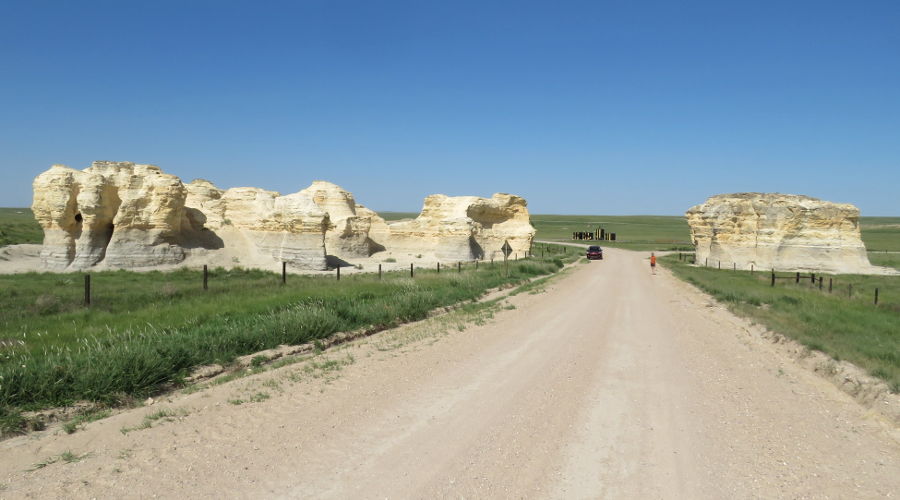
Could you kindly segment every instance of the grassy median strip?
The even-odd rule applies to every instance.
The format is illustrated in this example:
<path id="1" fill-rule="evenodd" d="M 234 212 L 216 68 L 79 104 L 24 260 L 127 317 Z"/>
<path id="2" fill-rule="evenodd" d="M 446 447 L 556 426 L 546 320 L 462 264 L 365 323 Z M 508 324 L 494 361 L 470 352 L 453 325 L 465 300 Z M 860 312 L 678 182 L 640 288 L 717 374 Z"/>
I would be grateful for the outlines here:
<path id="1" fill-rule="evenodd" d="M 813 285 L 809 279 L 804 279 L 798 284 L 792 279 L 778 279 L 772 288 L 769 271 L 753 273 L 691 266 L 678 260 L 676 254 L 660 260 L 679 277 L 697 286 L 728 306 L 730 310 L 791 338 L 812 349 L 819 350 L 838 360 L 846 360 L 864 369 L 869 373 L 886 381 L 894 392 L 900 392 L 900 276 L 823 275 L 823 288 Z M 879 306 L 874 305 L 874 288 L 879 288 Z M 828 279 L 834 284 L 832 292 L 828 293 Z"/>
<path id="2" fill-rule="evenodd" d="M 383 279 L 367 274 L 348 276 L 340 282 L 328 277 L 290 276 L 288 285 L 279 285 L 275 274 L 258 271 L 229 271 L 229 283 L 216 292 L 205 293 L 197 289 L 169 294 L 154 291 L 189 274 L 194 282 L 198 271 L 180 271 L 173 273 L 146 273 L 114 272 L 95 281 L 118 289 L 99 311 L 87 310 L 60 298 L 65 305 L 56 310 L 34 309 L 24 306 L 49 289 L 61 294 L 62 285 L 54 287 L 56 280 L 73 279 L 57 274 L 3 276 L 7 282 L 21 280 L 15 295 L 0 306 L 4 319 L 0 336 L 25 342 L 5 345 L 0 355 L 0 424 L 10 433 L 22 421 L 15 416 L 21 411 L 60 406 L 84 399 L 111 405 L 147 396 L 165 387 L 179 384 L 194 367 L 213 363 L 228 364 L 238 356 L 284 345 L 302 344 L 340 332 L 372 326 L 386 327 L 424 318 L 434 309 L 476 299 L 489 289 L 556 272 L 563 266 L 563 259 L 547 257 L 510 262 L 508 278 L 501 263 L 464 266 L 462 272 L 417 271 L 414 279 L 406 273 L 386 273 Z"/>

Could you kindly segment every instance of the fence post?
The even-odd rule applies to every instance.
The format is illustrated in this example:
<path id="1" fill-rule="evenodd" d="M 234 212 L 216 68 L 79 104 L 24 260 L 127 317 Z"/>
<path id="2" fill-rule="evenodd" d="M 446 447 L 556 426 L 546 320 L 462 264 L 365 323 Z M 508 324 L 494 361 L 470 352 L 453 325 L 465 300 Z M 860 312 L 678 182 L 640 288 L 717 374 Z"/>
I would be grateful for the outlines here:
<path id="1" fill-rule="evenodd" d="M 477 259 L 475 262 L 475 270 L 477 271 L 479 266 L 479 262 Z"/>
<path id="2" fill-rule="evenodd" d="M 828 293 L 832 293 L 833 278 L 829 278 L 829 284 Z"/>
<path id="3" fill-rule="evenodd" d="M 461 273 L 461 262 L 458 262 L 458 273 Z"/>
<path id="4" fill-rule="evenodd" d="M 877 287 L 875 288 L 874 305 L 878 306 L 878 295 L 879 291 Z"/>
<path id="5" fill-rule="evenodd" d="M 708 256 L 705 260 L 705 262 L 704 267 L 708 267 Z"/>
<path id="6" fill-rule="evenodd" d="M 286 262 L 282 262 L 282 285 L 286 284 Z"/>
<path id="7" fill-rule="evenodd" d="M 378 268 L 378 277 L 380 281 L 382 278 L 382 264 L 379 263 Z"/>
<path id="8" fill-rule="evenodd" d="M 414 270 L 413 263 L 410 263 L 410 277 L 413 278 L 414 276 Z"/>
<path id="9" fill-rule="evenodd" d="M 811 283 L 814 284 L 815 284 L 815 274 L 813 273 L 811 273 Z"/>
<path id="10" fill-rule="evenodd" d="M 336 269 L 336 280 L 339 281 L 340 279 L 341 274 L 340 273 L 340 266 L 337 266 Z"/>
<path id="11" fill-rule="evenodd" d="M 819 290 L 822 290 L 823 286 L 823 278 L 821 275 L 819 278 Z"/>
<path id="12" fill-rule="evenodd" d="M 800 278 L 800 272 L 797 272 L 796 274 L 795 283 L 799 284 Z"/>
<path id="13" fill-rule="evenodd" d="M 204 291 L 208 290 L 208 267 L 205 263 L 203 266 L 203 289 Z"/>
<path id="14" fill-rule="evenodd" d="M 84 307 L 90 307 L 91 303 L 91 278 L 90 274 L 85 274 L 84 279 Z"/>
<path id="15" fill-rule="evenodd" d="M 852 284 L 848 284 L 848 298 L 852 298 Z"/>
<path id="16" fill-rule="evenodd" d="M 774 268 L 771 273 L 771 286 L 774 287 L 775 285 L 776 275 L 775 277 Z"/>
<path id="17" fill-rule="evenodd" d="M 733 263 L 733 272 L 737 271 L 736 270 L 736 263 Z"/>
<path id="18" fill-rule="evenodd" d="M 438 262 L 437 265 L 437 272 L 439 275 L 440 271 L 440 262 Z"/>
<path id="19" fill-rule="evenodd" d="M 720 271 L 721 267 L 721 260 L 719 260 L 718 263 L 718 268 Z"/>
<path id="20" fill-rule="evenodd" d="M 754 272 L 754 264 L 751 264 L 751 274 L 755 273 Z"/>

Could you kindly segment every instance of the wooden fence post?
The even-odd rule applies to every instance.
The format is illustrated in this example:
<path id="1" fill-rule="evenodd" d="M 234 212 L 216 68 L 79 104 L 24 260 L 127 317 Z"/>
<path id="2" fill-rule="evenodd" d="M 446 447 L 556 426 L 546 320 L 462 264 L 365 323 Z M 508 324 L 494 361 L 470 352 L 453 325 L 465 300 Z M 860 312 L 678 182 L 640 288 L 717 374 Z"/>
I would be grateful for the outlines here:
<path id="1" fill-rule="evenodd" d="M 340 270 L 340 266 L 337 266 L 336 269 L 336 281 L 340 281 L 340 277 L 341 275 Z"/>
<path id="2" fill-rule="evenodd" d="M 414 276 L 414 270 L 413 263 L 410 263 L 410 277 L 413 278 Z"/>
<path id="3" fill-rule="evenodd" d="M 718 263 L 718 268 L 720 271 L 721 267 L 721 260 L 719 260 Z"/>
<path id="4" fill-rule="evenodd" d="M 815 274 L 813 273 L 811 273 L 811 283 L 814 284 L 815 284 Z"/>
<path id="5" fill-rule="evenodd" d="M 90 307 L 91 303 L 91 278 L 90 274 L 85 274 L 84 279 L 84 307 Z"/>
<path id="6" fill-rule="evenodd" d="M 774 287 L 775 285 L 776 275 L 775 277 L 774 268 L 771 273 L 771 286 Z"/>
<path id="7" fill-rule="evenodd" d="M 823 286 L 823 278 L 821 275 L 819 278 L 819 283 L 818 281 L 819 286 L 819 290 L 822 290 Z"/>
<path id="8" fill-rule="evenodd" d="M 282 285 L 286 284 L 286 262 L 282 262 Z"/>
<path id="9" fill-rule="evenodd" d="M 439 275 L 440 271 L 440 262 L 438 262 L 437 265 L 437 272 Z"/>
<path id="10" fill-rule="evenodd" d="M 736 272 L 736 263 L 733 263 L 733 272 Z"/>
<path id="11" fill-rule="evenodd" d="M 378 268 L 378 277 L 380 281 L 382 278 L 382 264 L 379 263 Z"/>
<path id="12" fill-rule="evenodd" d="M 878 299 L 879 291 L 877 287 L 875 289 L 874 301 L 874 305 L 878 306 Z"/>
<path id="13" fill-rule="evenodd" d="M 800 272 L 797 272 L 796 274 L 795 283 L 799 284 L 800 278 Z"/>
<path id="14" fill-rule="evenodd" d="M 204 291 L 208 290 L 208 267 L 205 263 L 203 266 L 203 289 Z"/>
<path id="15" fill-rule="evenodd" d="M 829 284 L 828 293 L 832 293 L 833 278 L 829 278 Z"/>
<path id="16" fill-rule="evenodd" d="M 458 262 L 458 273 L 461 273 L 461 262 Z"/>

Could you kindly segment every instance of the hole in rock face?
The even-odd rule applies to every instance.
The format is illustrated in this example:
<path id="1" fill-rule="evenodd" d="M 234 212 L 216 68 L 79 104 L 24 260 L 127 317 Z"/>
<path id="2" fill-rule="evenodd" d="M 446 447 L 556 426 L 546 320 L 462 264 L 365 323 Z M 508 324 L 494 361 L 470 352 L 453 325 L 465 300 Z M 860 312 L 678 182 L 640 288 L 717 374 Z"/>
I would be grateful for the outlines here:
<path id="1" fill-rule="evenodd" d="M 81 223 L 83 220 L 82 214 L 78 213 L 75 215 L 75 219 L 76 223 Z"/>

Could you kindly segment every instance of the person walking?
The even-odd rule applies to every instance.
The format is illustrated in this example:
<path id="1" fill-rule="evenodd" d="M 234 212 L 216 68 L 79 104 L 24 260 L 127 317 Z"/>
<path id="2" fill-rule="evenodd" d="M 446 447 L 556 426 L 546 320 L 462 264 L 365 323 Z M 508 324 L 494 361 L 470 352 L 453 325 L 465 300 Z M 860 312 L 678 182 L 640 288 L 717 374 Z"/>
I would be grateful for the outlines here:
<path id="1" fill-rule="evenodd" d="M 655 253 L 651 252 L 650 260 L 651 272 L 655 275 L 656 260 Z"/>

